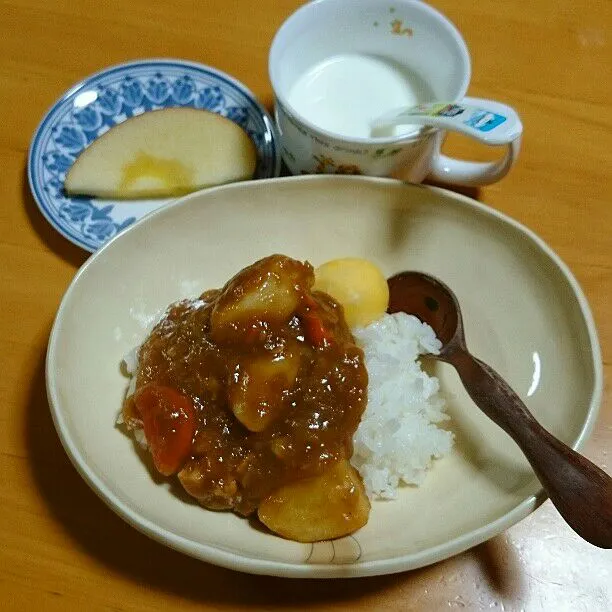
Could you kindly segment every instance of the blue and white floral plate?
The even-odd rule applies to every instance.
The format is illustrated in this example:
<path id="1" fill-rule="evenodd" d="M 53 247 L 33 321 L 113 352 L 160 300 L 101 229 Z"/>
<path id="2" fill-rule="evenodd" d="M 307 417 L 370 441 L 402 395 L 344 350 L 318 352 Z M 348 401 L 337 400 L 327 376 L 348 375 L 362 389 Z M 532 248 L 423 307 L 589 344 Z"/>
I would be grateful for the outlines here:
<path id="1" fill-rule="evenodd" d="M 157 59 L 126 63 L 108 68 L 89 77 L 69 90 L 48 112 L 35 132 L 29 152 L 28 173 L 31 190 L 41 212 L 55 229 L 75 244 L 91 252 L 96 250 L 121 230 L 168 201 L 163 199 L 130 201 L 68 197 L 63 190 L 65 175 L 79 154 L 98 137 L 112 127 L 135 115 L 160 108 L 183 106 L 205 109 L 225 116 L 245 129 L 256 145 L 258 156 L 255 178 L 268 178 L 280 175 L 281 159 L 271 118 L 249 90 L 237 80 L 218 70 L 201 64 L 174 59 L 166 60 Z"/>

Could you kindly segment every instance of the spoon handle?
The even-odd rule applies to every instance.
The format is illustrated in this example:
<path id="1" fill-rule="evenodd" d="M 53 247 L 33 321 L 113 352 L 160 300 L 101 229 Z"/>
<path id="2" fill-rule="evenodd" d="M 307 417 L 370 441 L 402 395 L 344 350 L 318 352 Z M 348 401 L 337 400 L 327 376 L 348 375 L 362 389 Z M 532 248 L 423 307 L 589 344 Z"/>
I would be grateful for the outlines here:
<path id="1" fill-rule="evenodd" d="M 603 548 L 612 548 L 612 478 L 591 462 L 546 431 L 536 420 L 519 397 L 502 378 L 490 367 L 460 348 L 446 359 L 456 368 L 469 395 L 484 413 L 507 432 L 523 451 L 551 501 L 566 521 L 580 536 L 596 546 Z"/>
<path id="2" fill-rule="evenodd" d="M 388 135 L 385 131 L 390 127 L 415 124 L 432 126 L 462 133 L 486 144 L 493 145 L 504 145 L 512 142 L 521 136 L 523 128 L 520 118 L 513 108 L 496 101 L 477 98 L 467 98 L 459 102 L 441 102 L 426 103 L 411 107 L 394 109 L 375 119 L 371 124 L 372 136 L 379 136 Z"/>

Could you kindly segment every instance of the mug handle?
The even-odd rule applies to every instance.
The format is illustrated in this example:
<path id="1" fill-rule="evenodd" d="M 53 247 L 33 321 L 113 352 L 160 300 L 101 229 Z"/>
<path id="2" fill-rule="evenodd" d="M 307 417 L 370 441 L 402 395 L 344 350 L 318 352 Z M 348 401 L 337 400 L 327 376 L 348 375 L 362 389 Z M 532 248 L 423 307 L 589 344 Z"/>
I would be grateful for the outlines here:
<path id="1" fill-rule="evenodd" d="M 440 151 L 446 133 L 441 131 L 437 138 L 436 148 L 427 178 L 435 181 L 466 186 L 482 186 L 491 184 L 498 181 L 506 175 L 516 160 L 520 150 L 522 127 L 519 117 L 510 107 L 484 99 L 465 97 L 459 104 L 473 110 L 479 110 L 491 112 L 495 115 L 495 110 L 503 111 L 508 123 L 512 125 L 512 131 L 505 130 L 506 137 L 502 136 L 501 140 L 490 138 L 492 134 L 485 131 L 478 133 L 481 128 L 466 125 L 463 120 L 454 127 L 449 124 L 449 128 L 471 136 L 489 145 L 496 145 L 505 144 L 506 148 L 505 154 L 500 160 L 492 162 L 475 162 L 459 160 L 445 155 Z M 511 110 L 511 117 L 507 116 Z M 489 128 L 492 132 L 494 128 Z"/>

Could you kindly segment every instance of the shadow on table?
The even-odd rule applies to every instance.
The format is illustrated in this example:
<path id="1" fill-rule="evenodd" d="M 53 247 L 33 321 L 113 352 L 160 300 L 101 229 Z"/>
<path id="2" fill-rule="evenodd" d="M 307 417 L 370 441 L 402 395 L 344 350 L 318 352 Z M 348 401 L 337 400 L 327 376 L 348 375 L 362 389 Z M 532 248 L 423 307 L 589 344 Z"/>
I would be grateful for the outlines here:
<path id="1" fill-rule="evenodd" d="M 434 182 L 434 181 L 427 180 L 425 183 L 427 186 L 438 187 L 443 188 L 448 190 L 468 197 L 475 200 L 480 201 L 481 189 L 478 187 L 471 187 Z"/>
<path id="2" fill-rule="evenodd" d="M 60 443 L 51 418 L 45 390 L 45 356 L 47 339 L 45 335 L 38 349 L 37 366 L 30 382 L 26 420 L 28 451 L 33 478 L 52 515 L 80 548 L 104 565 L 140 586 L 145 585 L 176 596 L 231 609 L 237 606 L 255 606 L 270 609 L 299 609 L 324 603 L 361 601 L 362 605 L 370 599 L 378 605 L 390 598 L 417 604 L 437 604 L 442 596 L 448 603 L 449 587 L 445 577 L 457 573 L 457 559 L 435 566 L 401 574 L 358 579 L 316 580 L 308 581 L 249 575 L 217 567 L 192 558 L 161 545 L 138 532 L 110 510 L 90 489 L 72 466 Z M 507 570 L 516 555 L 503 538 L 497 538 L 470 551 L 478 567 L 473 571 L 483 575 L 488 587 L 501 598 L 512 597 L 514 585 L 507 582 L 507 576 L 516 576 L 516 572 Z M 451 591 L 456 593 L 474 588 L 467 584 L 468 577 L 461 572 L 459 578 L 462 582 L 453 584 Z M 437 595 L 432 588 L 437 583 L 442 589 Z"/>
<path id="3" fill-rule="evenodd" d="M 91 254 L 73 244 L 55 230 L 43 216 L 36 203 L 30 190 L 27 173 L 27 166 L 25 166 L 22 175 L 21 185 L 22 189 L 22 197 L 30 225 L 46 246 L 64 260 L 75 267 L 80 267 L 87 259 Z"/>
<path id="4" fill-rule="evenodd" d="M 480 201 L 481 191 L 480 187 L 472 187 L 442 183 L 426 180 L 423 185 L 443 188 L 448 190 L 468 197 L 475 200 Z M 288 177 L 293 176 L 291 172 L 283 160 L 282 162 L 280 176 L 283 177 Z"/>

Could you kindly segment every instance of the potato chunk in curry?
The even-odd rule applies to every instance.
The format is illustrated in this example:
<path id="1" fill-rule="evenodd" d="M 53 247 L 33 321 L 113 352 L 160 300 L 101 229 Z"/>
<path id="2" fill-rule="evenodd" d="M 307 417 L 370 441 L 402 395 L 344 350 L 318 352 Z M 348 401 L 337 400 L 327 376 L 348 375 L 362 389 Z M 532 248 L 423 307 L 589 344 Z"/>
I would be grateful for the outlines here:
<path id="1" fill-rule="evenodd" d="M 289 539 L 305 542 L 310 542 L 335 538 L 339 534 L 351 533 L 364 525 L 368 520 L 370 505 L 360 476 L 347 460 L 342 460 L 320 475 L 296 481 L 283 486 L 268 497 L 260 505 L 258 511 L 259 518 L 269 529 Z"/>
<path id="2" fill-rule="evenodd" d="M 123 416 L 128 428 L 143 430 L 156 469 L 165 476 L 177 476 L 184 489 L 206 508 L 231 510 L 246 516 L 258 511 L 262 522 L 278 535 L 303 542 L 345 536 L 366 523 L 370 506 L 359 477 L 348 462 L 352 454 L 352 438 L 366 404 L 367 375 L 362 352 L 355 344 L 340 305 L 327 294 L 313 290 L 314 278 L 312 266 L 278 254 L 261 260 L 239 272 L 221 290 L 209 290 L 194 300 L 184 300 L 171 305 L 139 350 L 135 392 L 124 401 Z"/>

